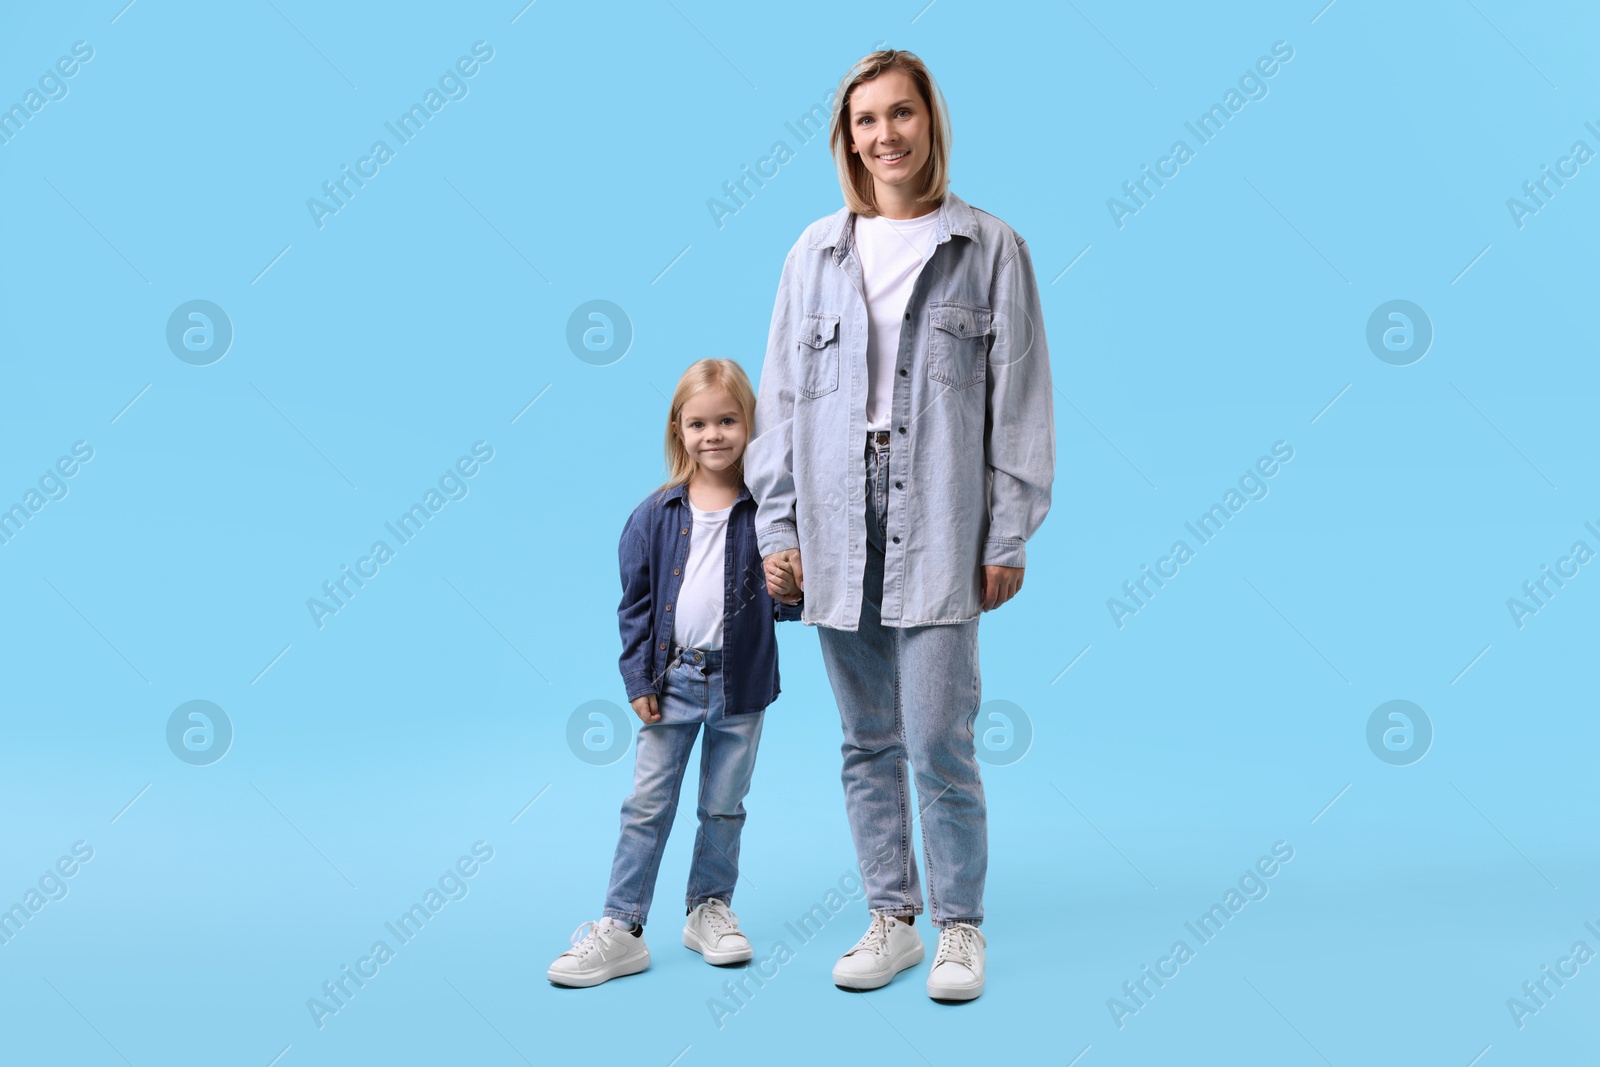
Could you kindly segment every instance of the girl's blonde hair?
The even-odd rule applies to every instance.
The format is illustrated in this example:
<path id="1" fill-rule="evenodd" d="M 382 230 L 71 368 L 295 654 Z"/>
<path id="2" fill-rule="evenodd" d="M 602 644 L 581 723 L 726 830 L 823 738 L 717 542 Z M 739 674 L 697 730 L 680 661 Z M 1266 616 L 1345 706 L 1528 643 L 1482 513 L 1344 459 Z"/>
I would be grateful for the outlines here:
<path id="1" fill-rule="evenodd" d="M 676 432 L 685 404 L 697 394 L 707 389 L 723 388 L 734 401 L 745 423 L 748 439 L 753 433 L 756 397 L 748 376 L 738 363 L 730 359 L 704 358 L 690 365 L 682 375 L 673 394 L 665 434 L 665 458 L 670 478 L 657 491 L 665 491 L 688 482 L 698 468 L 698 464 L 689 454 L 682 439 Z M 742 478 L 744 457 L 742 453 L 737 463 Z"/>
<path id="2" fill-rule="evenodd" d="M 869 217 L 878 215 L 874 182 L 859 153 L 851 152 L 852 136 L 850 100 L 852 92 L 862 83 L 894 70 L 904 72 L 915 85 L 928 112 L 931 156 L 914 195 L 917 203 L 940 203 L 944 198 L 949 184 L 950 126 L 948 111 L 942 93 L 923 61 L 912 52 L 886 49 L 872 52 L 858 60 L 843 77 L 834 96 L 830 132 L 830 142 L 846 204 L 852 212 Z"/>

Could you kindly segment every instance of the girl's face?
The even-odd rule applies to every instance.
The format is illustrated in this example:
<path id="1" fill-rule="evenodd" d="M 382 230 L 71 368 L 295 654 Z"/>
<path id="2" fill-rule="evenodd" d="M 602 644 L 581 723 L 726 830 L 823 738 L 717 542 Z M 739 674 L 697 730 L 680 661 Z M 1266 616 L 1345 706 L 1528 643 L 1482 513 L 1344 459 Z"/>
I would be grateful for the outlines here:
<path id="1" fill-rule="evenodd" d="M 927 111 L 912 79 L 902 71 L 891 70 L 856 86 L 850 97 L 852 151 L 860 155 L 880 192 L 888 187 L 907 185 L 931 159 L 931 135 Z"/>
<path id="2" fill-rule="evenodd" d="M 733 468 L 741 459 L 748 437 L 748 428 L 738 406 L 726 389 L 719 386 L 704 389 L 691 396 L 682 407 L 676 430 L 690 457 L 705 470 L 719 472 Z"/>

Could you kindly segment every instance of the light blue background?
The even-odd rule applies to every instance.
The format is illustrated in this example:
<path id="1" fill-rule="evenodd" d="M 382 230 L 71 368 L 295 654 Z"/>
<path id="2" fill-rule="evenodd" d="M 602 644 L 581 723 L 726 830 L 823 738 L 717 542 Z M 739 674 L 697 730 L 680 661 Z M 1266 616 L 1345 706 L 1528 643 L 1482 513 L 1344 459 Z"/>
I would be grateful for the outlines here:
<path id="1" fill-rule="evenodd" d="M 1593 8 L 1549 3 L 1078 5 L 569 3 L 354 6 L 259 0 L 229 3 L 8 5 L 0 21 L 0 105 L 15 102 L 80 39 L 95 55 L 0 151 L 0 504 L 10 505 L 80 439 L 95 456 L 0 552 L 6 760 L 0 904 L 10 904 L 80 839 L 95 855 L 0 951 L 4 1060 L 96 1064 L 968 1062 L 996 1054 L 1032 1063 L 1550 1064 L 1592 1052 L 1600 963 L 1588 965 L 1519 1030 L 1505 1003 L 1600 921 L 1594 827 L 1594 568 L 1587 567 L 1519 630 L 1505 603 L 1600 521 L 1594 458 L 1596 162 L 1518 228 L 1505 202 L 1600 124 Z M 706 1007 L 730 977 L 679 947 L 675 914 L 694 818 L 682 816 L 662 872 L 650 972 L 588 992 L 552 989 L 543 971 L 581 921 L 597 917 L 632 759 L 594 767 L 567 747 L 568 716 L 591 699 L 618 702 L 615 541 L 627 512 L 660 479 L 665 397 L 693 358 L 732 356 L 758 376 L 781 259 L 803 226 L 841 203 L 827 144 L 786 130 L 880 39 L 923 55 L 951 103 L 954 190 L 1028 239 L 1041 286 L 1058 395 L 1055 506 L 1030 548 L 1026 589 L 982 624 L 984 697 L 1020 706 L 1035 735 L 1023 758 L 985 768 L 991 818 L 988 993 L 959 1009 L 929 1002 L 919 971 L 868 997 L 835 991 L 827 972 L 866 921 L 855 903 L 803 947 L 785 931 L 853 867 L 838 777 L 838 721 L 811 629 L 782 627 L 784 695 L 771 711 L 750 809 L 737 911 L 762 955 L 783 938 L 797 954 L 720 1030 Z M 1120 1030 L 1106 1005 L 1278 840 L 1295 850 L 1269 887 Z M 1122 629 L 1105 605 L 1278 440 L 1295 458 Z M 495 458 L 321 630 L 305 605 L 479 440 Z M 480 839 L 495 858 L 321 1030 L 305 1006 Z M 1105 206 L 1279 40 L 1294 59 L 1122 229 Z M 305 204 L 480 40 L 494 58 L 320 230 Z M 1366 746 L 1367 716 L 1391 698 L 1422 706 L 1436 734 L 1420 763 L 1389 766 Z M 166 747 L 167 717 L 193 698 L 221 705 L 236 733 L 221 762 L 191 767 Z M 1392 367 L 1366 347 L 1368 315 L 1394 298 L 1425 308 L 1436 334 L 1421 362 Z M 194 298 L 223 306 L 236 334 L 220 362 L 192 367 L 166 347 L 168 315 Z M 567 317 L 594 298 L 624 307 L 635 336 L 623 359 L 596 367 L 567 348 Z M 706 202 L 781 139 L 795 156 L 719 229 Z"/>

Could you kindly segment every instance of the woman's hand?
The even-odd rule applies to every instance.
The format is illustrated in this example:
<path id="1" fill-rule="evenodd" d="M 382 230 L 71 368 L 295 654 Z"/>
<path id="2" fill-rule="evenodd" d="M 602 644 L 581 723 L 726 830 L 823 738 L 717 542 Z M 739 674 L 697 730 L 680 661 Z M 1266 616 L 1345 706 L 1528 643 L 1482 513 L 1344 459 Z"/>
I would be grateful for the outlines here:
<path id="1" fill-rule="evenodd" d="M 985 565 L 983 569 L 984 575 L 984 585 L 982 610 L 987 611 L 997 608 L 1015 596 L 1022 586 L 1023 580 L 1024 568 L 993 565 Z"/>
<path id="2" fill-rule="evenodd" d="M 803 575 L 800 550 L 796 548 L 778 552 L 765 557 L 763 562 L 769 595 L 774 599 L 791 606 L 799 603 L 803 592 Z"/>
<path id="3" fill-rule="evenodd" d="M 661 717 L 658 708 L 658 696 L 652 692 L 631 700 L 631 705 L 636 714 L 644 724 L 653 724 L 660 721 Z"/>

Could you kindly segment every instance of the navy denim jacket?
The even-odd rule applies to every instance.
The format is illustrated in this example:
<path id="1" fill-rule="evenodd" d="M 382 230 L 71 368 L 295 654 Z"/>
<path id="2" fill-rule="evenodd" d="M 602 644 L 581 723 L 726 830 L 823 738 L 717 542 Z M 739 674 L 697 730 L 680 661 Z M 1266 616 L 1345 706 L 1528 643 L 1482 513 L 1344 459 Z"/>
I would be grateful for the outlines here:
<path id="1" fill-rule="evenodd" d="M 692 517 L 684 485 L 652 493 L 629 516 L 619 543 L 619 562 L 623 592 L 618 611 L 623 648 L 619 663 L 629 702 L 644 694 L 660 693 L 660 680 L 665 675 L 672 645 L 672 608 L 681 587 L 692 535 Z M 726 557 L 722 680 L 727 714 L 764 710 L 780 693 L 775 621 L 800 621 L 801 607 L 782 605 L 769 597 L 755 533 L 756 502 L 743 485 L 729 515 Z"/>

